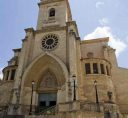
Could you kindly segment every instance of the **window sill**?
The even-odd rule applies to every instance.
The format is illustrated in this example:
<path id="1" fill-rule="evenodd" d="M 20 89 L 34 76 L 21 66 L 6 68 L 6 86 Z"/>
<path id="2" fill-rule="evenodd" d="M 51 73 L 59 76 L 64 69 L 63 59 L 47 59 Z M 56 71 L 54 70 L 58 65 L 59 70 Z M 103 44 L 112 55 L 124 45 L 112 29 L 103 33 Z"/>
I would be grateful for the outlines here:
<path id="1" fill-rule="evenodd" d="M 104 76 L 111 77 L 111 75 L 101 74 L 85 74 L 85 76 Z"/>
<path id="2" fill-rule="evenodd" d="M 48 20 L 55 20 L 55 17 L 49 17 Z"/>

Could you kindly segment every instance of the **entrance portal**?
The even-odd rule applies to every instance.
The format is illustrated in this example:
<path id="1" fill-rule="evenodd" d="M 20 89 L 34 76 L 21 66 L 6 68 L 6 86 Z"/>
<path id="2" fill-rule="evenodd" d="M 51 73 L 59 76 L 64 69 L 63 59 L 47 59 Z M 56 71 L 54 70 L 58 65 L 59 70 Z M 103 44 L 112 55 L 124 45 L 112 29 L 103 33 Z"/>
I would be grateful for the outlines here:
<path id="1" fill-rule="evenodd" d="M 57 81 L 57 80 L 56 76 L 51 72 L 53 71 L 47 70 L 46 71 L 41 78 L 39 82 L 39 85 L 38 92 L 39 90 L 38 95 L 38 111 L 41 112 L 47 109 L 56 105 L 57 101 L 57 93 L 59 85 Z"/>
<path id="2" fill-rule="evenodd" d="M 40 93 L 38 99 L 39 111 L 41 111 L 48 108 L 56 105 L 57 98 L 57 94 L 55 93 Z"/>

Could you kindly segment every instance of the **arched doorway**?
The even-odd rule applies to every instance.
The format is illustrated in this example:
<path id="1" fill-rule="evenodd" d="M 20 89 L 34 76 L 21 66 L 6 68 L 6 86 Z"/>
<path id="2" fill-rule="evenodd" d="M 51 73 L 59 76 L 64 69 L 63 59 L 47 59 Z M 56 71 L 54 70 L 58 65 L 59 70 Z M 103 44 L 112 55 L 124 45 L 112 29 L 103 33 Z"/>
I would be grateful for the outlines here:
<path id="1" fill-rule="evenodd" d="M 60 99 L 58 99 L 62 87 L 66 85 L 65 84 L 68 79 L 68 71 L 66 65 L 57 57 L 51 54 L 42 54 L 33 61 L 28 67 L 25 71 L 22 81 L 20 104 L 22 104 L 23 108 L 29 110 L 30 103 L 31 97 L 31 82 L 34 81 L 35 81 L 34 90 L 33 101 L 32 105 L 36 107 L 37 106 L 41 107 L 43 106 L 47 106 L 49 107 L 59 102 L 58 101 L 60 102 Z M 61 95 L 63 95 L 63 101 L 61 101 L 61 102 L 65 102 L 66 100 L 66 96 L 65 89 L 63 89 L 63 94 L 61 91 Z M 49 98 L 49 100 L 46 99 Z M 58 94 L 59 92 L 59 95 Z"/>

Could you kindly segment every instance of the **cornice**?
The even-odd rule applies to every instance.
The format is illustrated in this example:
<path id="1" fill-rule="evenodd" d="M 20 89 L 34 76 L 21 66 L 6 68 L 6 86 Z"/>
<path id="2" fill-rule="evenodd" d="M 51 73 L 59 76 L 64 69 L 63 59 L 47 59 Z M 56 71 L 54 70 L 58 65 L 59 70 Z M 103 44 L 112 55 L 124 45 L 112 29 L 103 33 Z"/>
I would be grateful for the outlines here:
<path id="1" fill-rule="evenodd" d="M 42 4 L 43 5 L 55 2 L 66 1 L 64 0 L 41 0 L 40 4 L 39 2 L 38 4 L 39 8 Z"/>
<path id="2" fill-rule="evenodd" d="M 88 40 L 83 40 L 82 39 L 81 44 L 87 44 L 98 43 L 105 42 L 109 42 L 109 37 L 104 37 L 106 38 L 100 38 Z"/>
<path id="3" fill-rule="evenodd" d="M 25 38 L 21 40 L 23 41 L 21 42 L 24 42 L 28 40 Z"/>
<path id="4" fill-rule="evenodd" d="M 47 32 L 58 31 L 63 30 L 67 30 L 67 26 L 59 27 L 61 26 L 51 26 L 44 28 L 44 27 L 40 30 L 36 30 L 35 33 L 40 33 Z"/>
<path id="5" fill-rule="evenodd" d="M 17 48 L 19 49 L 11 49 L 15 52 L 21 52 L 21 48 Z"/>
<path id="6" fill-rule="evenodd" d="M 17 65 L 11 65 L 6 67 L 1 71 L 4 72 L 6 70 L 13 68 L 17 68 L 19 66 Z"/>
<path id="7" fill-rule="evenodd" d="M 26 33 L 26 37 L 24 38 L 28 38 L 27 33 L 33 33 L 31 34 L 35 35 L 35 31 L 34 28 L 26 28 L 28 29 L 24 29 Z"/>
<path id="8" fill-rule="evenodd" d="M 78 33 L 78 38 L 79 36 L 78 28 L 76 22 L 77 21 L 68 21 L 70 22 L 66 22 L 67 26 L 69 26 L 74 25 L 76 29 L 77 35 Z"/>
<path id="9" fill-rule="evenodd" d="M 65 23 L 70 26 L 71 25 L 75 25 L 77 27 L 76 21 L 70 21 Z"/>
<path id="10" fill-rule="evenodd" d="M 84 61 L 96 61 L 97 59 L 98 63 L 100 61 L 104 61 L 110 64 L 111 68 L 112 66 L 112 65 L 110 61 L 104 58 L 83 58 L 83 57 L 79 60 Z"/>
<path id="11" fill-rule="evenodd" d="M 34 32 L 34 28 L 26 28 L 28 29 L 24 29 L 26 33 L 29 32 Z"/>

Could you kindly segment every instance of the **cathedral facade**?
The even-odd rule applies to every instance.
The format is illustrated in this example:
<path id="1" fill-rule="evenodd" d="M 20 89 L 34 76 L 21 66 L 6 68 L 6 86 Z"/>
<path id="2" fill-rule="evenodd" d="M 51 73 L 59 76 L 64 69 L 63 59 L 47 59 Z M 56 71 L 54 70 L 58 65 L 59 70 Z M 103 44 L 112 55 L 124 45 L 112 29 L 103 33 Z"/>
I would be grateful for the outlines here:
<path id="1" fill-rule="evenodd" d="M 72 16 L 68 0 L 41 0 L 39 4 L 39 12 L 37 25 L 37 29 L 29 28 L 25 29 L 26 35 L 22 42 L 22 47 L 19 49 L 13 49 L 15 55 L 8 62 L 8 66 L 3 69 L 3 79 L 0 83 L 0 115 L 7 116 L 16 115 L 21 117 L 30 118 L 33 116 L 33 118 L 90 118 L 128 118 L 128 69 L 118 67 L 117 61 L 115 53 L 116 50 L 112 48 L 108 45 L 109 37 L 101 38 L 97 39 L 83 40 L 79 37 L 79 33 L 78 31 L 76 22 L 72 20 Z"/>

